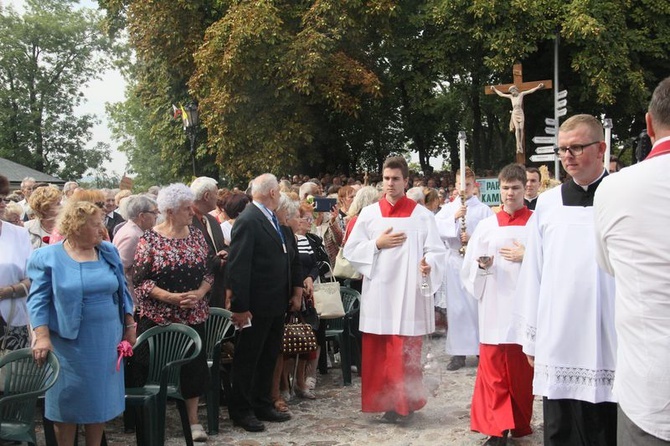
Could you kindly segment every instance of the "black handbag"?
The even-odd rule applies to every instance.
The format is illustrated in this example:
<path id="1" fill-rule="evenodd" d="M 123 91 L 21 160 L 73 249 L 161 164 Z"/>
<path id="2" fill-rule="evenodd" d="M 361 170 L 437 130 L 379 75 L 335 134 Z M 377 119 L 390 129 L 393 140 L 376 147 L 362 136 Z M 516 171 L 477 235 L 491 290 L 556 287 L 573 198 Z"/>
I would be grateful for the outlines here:
<path id="1" fill-rule="evenodd" d="M 318 345 L 314 332 L 310 324 L 305 323 L 300 313 L 288 313 L 284 328 L 282 348 L 282 352 L 287 355 L 296 355 L 308 353 L 315 351 Z"/>

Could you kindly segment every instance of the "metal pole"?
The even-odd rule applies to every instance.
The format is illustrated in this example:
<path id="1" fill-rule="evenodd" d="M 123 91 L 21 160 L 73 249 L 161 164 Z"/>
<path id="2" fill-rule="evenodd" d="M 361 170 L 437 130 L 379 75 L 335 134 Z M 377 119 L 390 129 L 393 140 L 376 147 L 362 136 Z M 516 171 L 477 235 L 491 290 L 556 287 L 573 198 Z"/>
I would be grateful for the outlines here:
<path id="1" fill-rule="evenodd" d="M 611 155 L 611 136 L 613 125 L 612 119 L 605 117 L 603 125 L 605 132 L 606 151 L 604 155 L 604 168 L 609 172 L 609 167 Z"/>
<path id="2" fill-rule="evenodd" d="M 554 88 L 554 123 L 556 143 L 558 146 L 559 128 L 559 120 L 557 102 L 558 104 L 559 80 L 559 72 L 558 68 L 559 60 L 559 44 L 560 36 L 558 28 L 556 29 L 554 59 L 554 82 L 553 80 Z M 557 155 L 554 161 L 555 179 L 560 182 L 560 165 L 558 157 Z"/>
<path id="3" fill-rule="evenodd" d="M 189 129 L 190 147 L 190 152 L 192 160 L 193 179 L 194 178 L 196 178 L 196 173 L 195 152 L 195 131 L 194 127 Z"/>

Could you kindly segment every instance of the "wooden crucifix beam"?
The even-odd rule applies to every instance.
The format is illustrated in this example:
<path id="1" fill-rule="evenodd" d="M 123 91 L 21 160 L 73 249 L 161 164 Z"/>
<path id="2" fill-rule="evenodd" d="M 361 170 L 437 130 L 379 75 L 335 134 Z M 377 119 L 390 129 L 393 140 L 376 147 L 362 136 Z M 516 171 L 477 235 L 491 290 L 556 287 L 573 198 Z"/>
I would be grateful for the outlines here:
<path id="1" fill-rule="evenodd" d="M 525 137 L 524 126 L 525 117 L 523 109 L 523 96 L 539 90 L 552 88 L 552 81 L 548 80 L 527 82 L 523 82 L 523 77 L 522 64 L 518 63 L 513 65 L 513 83 L 485 87 L 485 94 L 498 94 L 499 96 L 509 98 L 512 103 L 512 109 L 510 123 L 510 131 L 515 132 L 516 146 L 516 162 L 526 165 Z M 516 87 L 511 92 L 512 87 Z"/>

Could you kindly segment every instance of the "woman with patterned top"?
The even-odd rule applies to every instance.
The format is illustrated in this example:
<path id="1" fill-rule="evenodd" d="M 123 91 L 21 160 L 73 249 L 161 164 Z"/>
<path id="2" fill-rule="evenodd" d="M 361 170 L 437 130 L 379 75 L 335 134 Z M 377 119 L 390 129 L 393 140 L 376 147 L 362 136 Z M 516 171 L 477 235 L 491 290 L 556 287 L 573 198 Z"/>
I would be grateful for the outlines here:
<path id="1" fill-rule="evenodd" d="M 172 323 L 181 323 L 193 327 L 205 342 L 204 325 L 209 315 L 209 306 L 204 298 L 211 287 L 213 277 L 208 259 L 208 247 L 202 233 L 191 226 L 194 213 L 192 209 L 194 195 L 186 185 L 179 183 L 170 185 L 159 192 L 156 201 L 164 221 L 144 233 L 139 241 L 134 261 L 134 286 L 139 309 L 138 335 L 155 325 L 166 325 Z M 185 398 L 193 441 L 207 441 L 207 436 L 198 420 L 197 410 L 199 397 L 206 390 L 208 376 L 204 344 L 201 353 L 195 360 L 181 367 L 181 395 Z M 146 352 L 136 352 L 137 357 L 133 365 L 138 385 L 146 375 L 148 348 Z"/>

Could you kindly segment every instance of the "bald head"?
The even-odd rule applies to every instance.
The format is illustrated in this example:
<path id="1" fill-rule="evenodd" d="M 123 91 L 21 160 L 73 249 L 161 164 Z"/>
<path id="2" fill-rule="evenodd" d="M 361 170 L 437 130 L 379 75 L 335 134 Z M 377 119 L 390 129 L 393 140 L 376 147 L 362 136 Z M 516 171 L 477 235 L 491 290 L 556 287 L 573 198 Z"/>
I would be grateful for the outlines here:
<path id="1" fill-rule="evenodd" d="M 252 181 L 251 188 L 251 193 L 253 200 L 264 205 L 269 209 L 273 211 L 278 207 L 280 195 L 279 191 L 279 187 L 277 179 L 273 174 L 266 173 L 257 177 Z"/>

